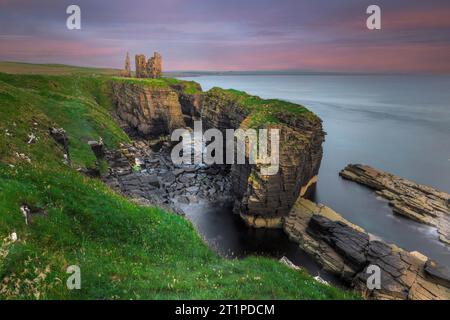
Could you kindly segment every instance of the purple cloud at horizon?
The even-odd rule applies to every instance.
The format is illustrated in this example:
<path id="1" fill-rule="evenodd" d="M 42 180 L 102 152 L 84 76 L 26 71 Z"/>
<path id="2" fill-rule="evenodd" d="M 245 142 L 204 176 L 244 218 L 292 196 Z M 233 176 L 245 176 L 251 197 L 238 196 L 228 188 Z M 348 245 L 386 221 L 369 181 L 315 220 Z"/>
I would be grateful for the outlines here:
<path id="1" fill-rule="evenodd" d="M 292 70 L 450 73 L 450 21 L 450 4 L 443 0 L 422 1 L 418 0 L 380 1 L 356 0 L 333 2 L 322 0 L 283 0 L 279 1 L 263 0 L 231 1 L 199 0 L 184 0 L 146 1 L 142 0 L 118 1 L 60 1 L 0 0 L 0 60 L 8 60 L 43 63 L 59 63 L 103 67 L 121 67 L 127 50 L 130 54 L 143 53 L 149 55 L 154 51 L 162 52 L 165 70 Z M 370 31 L 365 27 L 366 15 L 365 10 L 373 1 L 382 7 L 382 31 Z M 69 4 L 78 4 L 82 11 L 82 30 L 68 31 L 65 26 L 67 15 L 65 11 Z"/>

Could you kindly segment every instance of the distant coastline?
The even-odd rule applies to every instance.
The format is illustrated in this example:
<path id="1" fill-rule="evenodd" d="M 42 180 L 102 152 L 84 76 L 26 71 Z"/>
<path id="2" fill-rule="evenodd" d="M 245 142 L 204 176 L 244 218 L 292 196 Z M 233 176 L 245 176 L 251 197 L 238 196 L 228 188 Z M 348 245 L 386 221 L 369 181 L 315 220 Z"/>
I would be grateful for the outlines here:
<path id="1" fill-rule="evenodd" d="M 302 76 L 378 76 L 395 75 L 399 76 L 418 75 L 432 75 L 434 76 L 441 75 L 445 76 L 449 74 L 416 73 L 384 72 L 356 72 L 334 71 L 295 70 L 267 70 L 227 71 L 213 71 L 191 70 L 184 71 L 182 70 L 163 71 L 163 77 L 189 77 L 212 76 Z M 12 61 L 0 61 L 0 72 L 26 74 L 65 74 L 78 73 L 93 74 L 118 75 L 122 69 L 111 67 L 77 66 L 73 65 L 49 63 L 39 63 Z"/>
<path id="2" fill-rule="evenodd" d="M 327 71 L 312 71 L 290 70 L 269 70 L 267 71 L 167 71 L 163 73 L 164 76 L 169 77 L 187 77 L 210 76 L 274 76 L 278 75 L 287 76 L 300 76 L 298 75 L 306 76 L 304 75 L 313 76 L 361 76 L 394 75 L 410 75 L 407 73 L 381 73 L 359 72 L 349 72 Z"/>

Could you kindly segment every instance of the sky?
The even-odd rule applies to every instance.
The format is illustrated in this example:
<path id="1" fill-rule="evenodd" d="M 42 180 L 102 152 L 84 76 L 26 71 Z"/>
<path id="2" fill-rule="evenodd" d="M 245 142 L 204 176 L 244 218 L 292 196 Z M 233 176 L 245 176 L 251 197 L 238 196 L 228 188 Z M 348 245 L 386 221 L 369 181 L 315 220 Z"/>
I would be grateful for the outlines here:
<path id="1" fill-rule="evenodd" d="M 106 1 L 78 0 L 0 0 L 0 60 L 40 63 L 60 63 L 76 65 L 119 68 L 123 66 L 124 57 L 127 51 L 132 55 L 142 53 L 150 56 L 155 50 L 163 55 L 163 66 L 165 70 L 207 70 L 211 71 L 296 70 L 354 72 L 450 73 L 450 0 L 444 0 L 276 0 L 110 0 Z M 66 26 L 66 9 L 71 3 L 81 7 L 81 30 L 68 30 Z M 367 8 L 371 3 L 381 7 L 381 30 L 368 30 L 366 26 Z"/>

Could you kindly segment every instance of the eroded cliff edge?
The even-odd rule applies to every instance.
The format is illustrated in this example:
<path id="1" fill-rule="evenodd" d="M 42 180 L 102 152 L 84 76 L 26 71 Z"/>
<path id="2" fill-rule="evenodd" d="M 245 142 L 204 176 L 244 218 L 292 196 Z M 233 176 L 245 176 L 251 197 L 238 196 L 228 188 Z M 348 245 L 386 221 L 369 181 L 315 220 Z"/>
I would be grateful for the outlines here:
<path id="1" fill-rule="evenodd" d="M 149 79 L 141 80 L 120 78 L 112 81 L 112 90 L 117 114 L 123 125 L 128 131 L 144 137 L 158 136 L 170 134 L 172 130 L 192 126 L 193 121 L 202 119 L 204 129 L 216 128 L 224 132 L 227 129 L 268 129 L 275 128 L 280 130 L 279 171 L 274 175 L 262 175 L 261 170 L 262 164 L 249 164 L 247 155 L 246 164 L 234 164 L 229 166 L 233 187 L 234 211 L 238 214 L 250 225 L 256 227 L 282 227 L 283 217 L 287 216 L 292 206 L 298 197 L 304 195 L 308 187 L 315 183 L 322 156 L 322 144 L 325 135 L 319 118 L 303 106 L 278 100 L 265 100 L 239 91 L 214 88 L 204 93 L 198 84 L 174 79 Z"/>
<path id="2" fill-rule="evenodd" d="M 322 129 L 321 119 L 302 106 L 278 100 L 266 100 L 234 90 L 225 90 L 218 88 L 213 88 L 205 94 L 203 102 L 203 118 L 207 128 L 230 129 L 246 129 L 250 128 L 259 129 L 270 129 L 275 128 L 280 130 L 279 170 L 275 175 L 267 175 L 261 174 L 261 164 L 250 165 L 247 157 L 246 165 L 232 164 L 231 171 L 234 197 L 235 201 L 234 210 L 250 225 L 256 227 L 282 227 L 282 218 L 288 214 L 290 209 L 299 195 L 304 195 L 308 187 L 316 181 L 322 155 L 322 144 L 325 134 Z"/>

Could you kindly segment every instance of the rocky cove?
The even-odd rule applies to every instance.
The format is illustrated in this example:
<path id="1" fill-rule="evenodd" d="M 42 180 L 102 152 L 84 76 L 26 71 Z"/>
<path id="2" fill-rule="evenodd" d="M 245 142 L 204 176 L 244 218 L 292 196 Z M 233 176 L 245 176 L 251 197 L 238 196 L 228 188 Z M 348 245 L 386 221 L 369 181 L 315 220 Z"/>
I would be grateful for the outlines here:
<path id="1" fill-rule="evenodd" d="M 182 214 L 188 211 L 188 207 L 208 203 L 230 203 L 235 216 L 239 216 L 250 228 L 281 229 L 326 272 L 333 275 L 368 298 L 385 299 L 444 299 L 450 297 L 448 270 L 417 253 L 412 254 L 372 238 L 360 228 L 340 219 L 338 214 L 330 216 L 321 214 L 324 208 L 311 203 L 306 210 L 298 210 L 307 200 L 302 199 L 316 180 L 322 155 L 322 144 L 325 134 L 322 129 L 320 119 L 301 106 L 274 100 L 264 100 L 238 91 L 215 88 L 203 93 L 196 83 L 162 79 L 142 80 L 117 78 L 111 84 L 117 119 L 133 139 L 133 143 L 121 146 L 118 150 L 101 150 L 97 153 L 99 161 L 106 160 L 111 170 L 102 173 L 102 179 L 115 190 L 133 198 L 141 204 L 154 204 L 165 207 Z M 277 127 L 281 129 L 280 170 L 276 176 L 261 176 L 258 165 L 204 166 L 186 165 L 176 166 L 171 162 L 169 154 L 171 145 L 167 136 L 173 129 L 189 126 L 197 119 L 202 119 L 206 128 L 227 129 Z M 365 268 L 375 261 L 382 269 L 382 291 L 368 291 L 364 285 Z"/>

